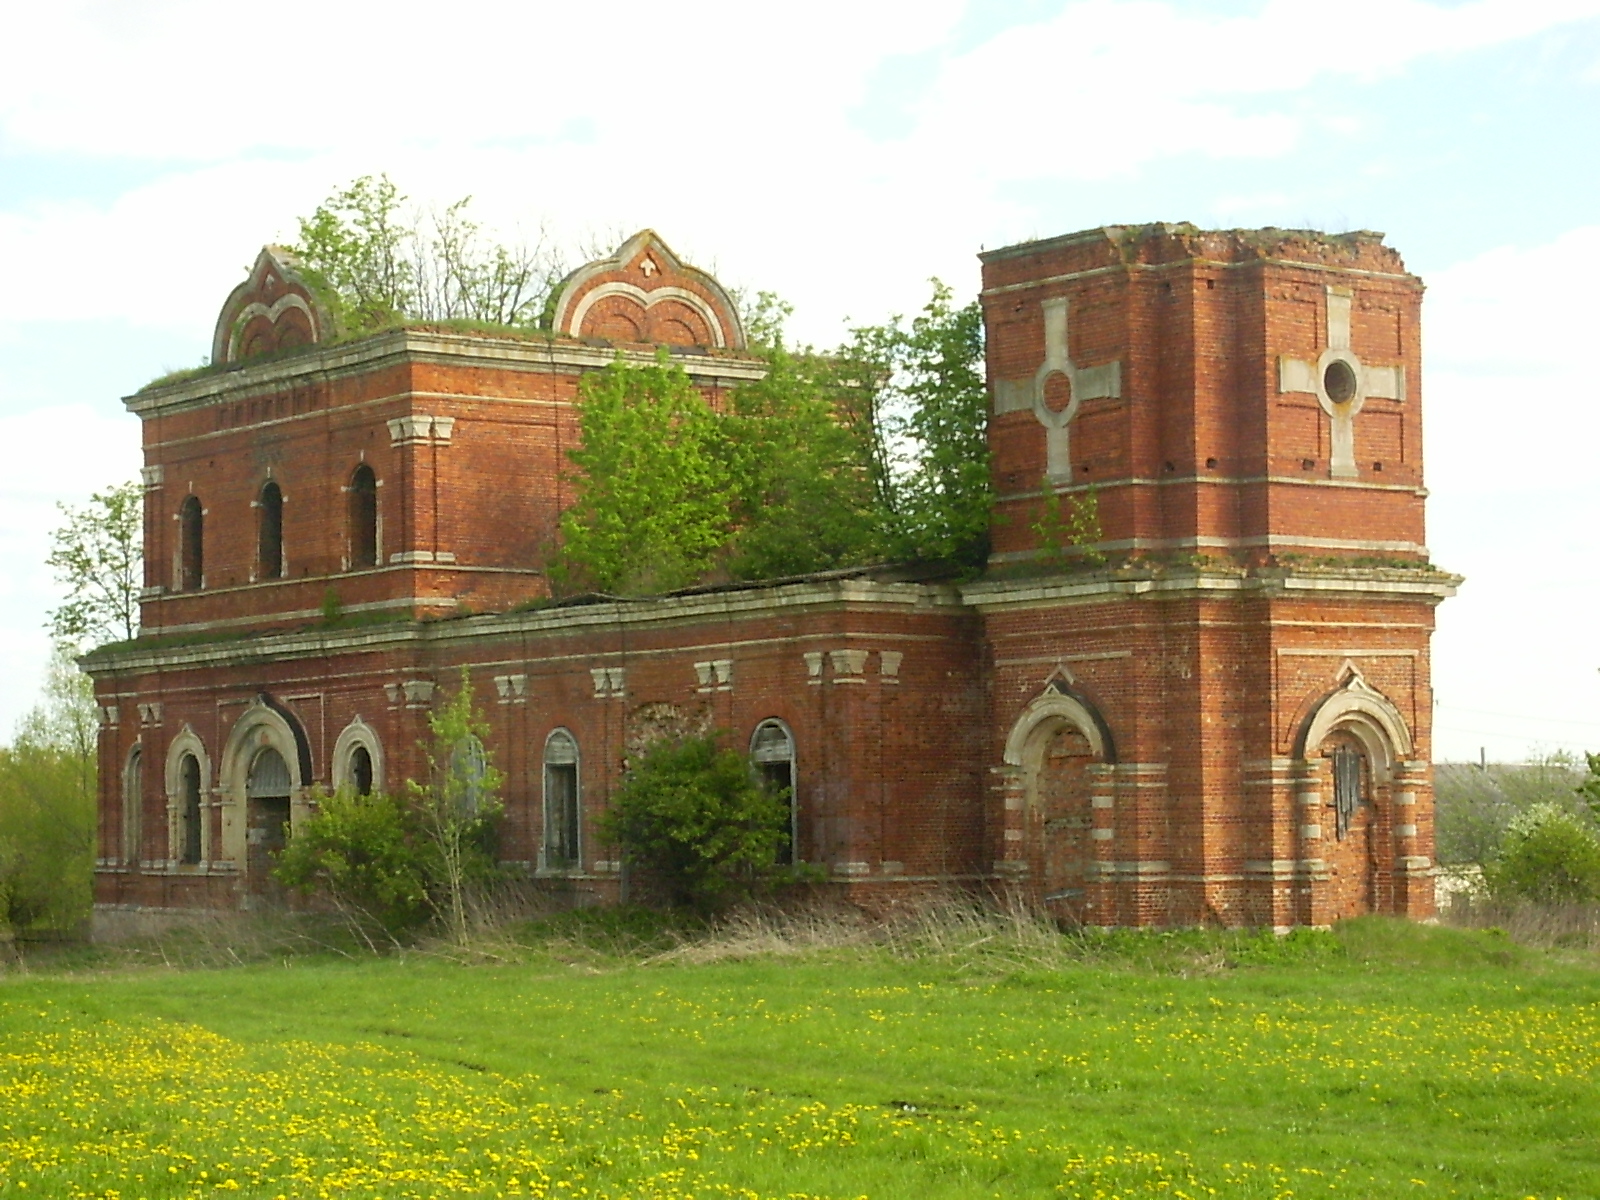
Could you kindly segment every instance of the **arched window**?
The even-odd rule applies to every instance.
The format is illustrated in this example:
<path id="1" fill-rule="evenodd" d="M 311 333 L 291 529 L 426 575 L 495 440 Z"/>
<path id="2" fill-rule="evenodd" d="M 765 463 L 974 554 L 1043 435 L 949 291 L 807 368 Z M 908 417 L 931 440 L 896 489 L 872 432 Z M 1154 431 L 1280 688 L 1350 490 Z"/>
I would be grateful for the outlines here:
<path id="1" fill-rule="evenodd" d="M 459 789 L 459 798 L 462 811 L 468 815 L 476 815 L 484 800 L 484 786 L 488 771 L 488 759 L 483 743 L 474 735 L 468 734 L 457 742 L 451 756 L 451 773 Z"/>
<path id="2" fill-rule="evenodd" d="M 353 473 L 348 490 L 348 518 L 351 569 L 373 568 L 378 565 L 379 548 L 378 529 L 377 480 L 371 467 L 363 462 Z"/>
<path id="3" fill-rule="evenodd" d="M 182 591 L 200 590 L 203 586 L 204 578 L 203 530 L 204 516 L 201 504 L 197 497 L 191 494 L 182 503 L 179 513 L 179 552 L 178 589 Z"/>
<path id="4" fill-rule="evenodd" d="M 364 745 L 357 744 L 351 752 L 348 772 L 350 784 L 358 794 L 367 795 L 372 793 L 374 780 L 374 767 L 370 750 Z"/>
<path id="5" fill-rule="evenodd" d="M 142 826 L 142 749 L 136 746 L 130 754 L 124 776 L 122 827 L 122 858 L 125 863 L 135 864 L 141 860 Z"/>
<path id="6" fill-rule="evenodd" d="M 794 742 L 788 726 L 779 719 L 768 719 L 757 726 L 751 741 L 751 758 L 762 782 L 771 791 L 782 796 L 789 810 L 788 836 L 779 849 L 778 862 L 787 865 L 795 862 L 795 839 L 797 815 L 795 795 Z"/>
<path id="7" fill-rule="evenodd" d="M 201 768 L 198 759 L 191 753 L 182 758 L 180 769 L 179 822 L 180 830 L 180 861 L 186 864 L 198 864 L 202 858 Z"/>
<path id="8" fill-rule="evenodd" d="M 575 868 L 581 864 L 578 747 L 572 735 L 564 729 L 556 729 L 547 738 L 544 757 L 544 839 L 543 858 L 545 868 L 554 870 Z"/>
<path id="9" fill-rule="evenodd" d="M 278 579 L 283 577 L 283 499 L 281 490 L 276 482 L 269 480 L 262 488 L 258 501 L 258 579 Z"/>

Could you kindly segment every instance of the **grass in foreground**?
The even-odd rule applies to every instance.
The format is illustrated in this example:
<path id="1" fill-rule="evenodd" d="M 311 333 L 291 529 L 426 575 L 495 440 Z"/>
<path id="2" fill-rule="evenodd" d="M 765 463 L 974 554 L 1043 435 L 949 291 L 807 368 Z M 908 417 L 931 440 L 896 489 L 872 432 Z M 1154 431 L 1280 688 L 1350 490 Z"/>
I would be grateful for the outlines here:
<path id="1" fill-rule="evenodd" d="M 652 933 L 611 926 L 599 951 L 570 923 L 542 929 L 522 963 L 469 967 L 419 956 L 361 961 L 312 958 L 208 971 L 122 970 L 89 976 L 13 977 L 0 986 L 0 1196 L 193 1197 L 228 1192 L 267 1197 L 551 1196 L 562 1197 L 1186 1197 L 1595 1196 L 1600 1164 L 1593 1133 L 1600 1110 L 1600 977 L 1590 966 L 1559 963 L 1493 935 L 1365 921 L 1283 942 L 1237 935 L 1122 935 L 1051 943 L 1000 926 L 969 941 L 804 949 L 786 956 L 749 930 L 640 959 Z"/>

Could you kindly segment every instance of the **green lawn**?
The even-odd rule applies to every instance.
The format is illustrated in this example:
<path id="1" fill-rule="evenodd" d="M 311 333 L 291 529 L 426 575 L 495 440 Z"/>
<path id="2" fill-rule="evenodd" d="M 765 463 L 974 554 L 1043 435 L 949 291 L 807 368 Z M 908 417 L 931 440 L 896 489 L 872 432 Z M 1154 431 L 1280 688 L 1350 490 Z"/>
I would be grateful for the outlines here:
<path id="1" fill-rule="evenodd" d="M 521 965 L 465 967 L 418 956 L 363 962 L 313 958 L 227 969 L 11 975 L 0 981 L 0 1196 L 208 1197 L 222 1190 L 263 1197 L 546 1196 L 569 1197 L 1347 1197 L 1592 1197 L 1600 1194 L 1600 973 L 1475 934 L 1363 922 L 1279 948 L 1263 939 L 1114 939 L 1107 952 L 1047 969 L 974 953 L 916 959 L 850 950 L 694 965 L 645 965 L 584 955 L 537 954 Z"/>

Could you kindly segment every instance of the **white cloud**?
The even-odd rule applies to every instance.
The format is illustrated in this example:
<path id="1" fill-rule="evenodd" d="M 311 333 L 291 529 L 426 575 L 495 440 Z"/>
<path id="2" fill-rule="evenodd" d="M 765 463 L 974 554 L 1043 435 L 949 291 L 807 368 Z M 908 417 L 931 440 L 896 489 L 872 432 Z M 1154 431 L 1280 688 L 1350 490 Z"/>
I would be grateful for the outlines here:
<path id="1" fill-rule="evenodd" d="M 1440 608 L 1434 658 L 1441 757 L 1475 757 L 1480 744 L 1494 757 L 1519 757 L 1532 749 L 1562 746 L 1600 749 L 1600 629 L 1593 616 L 1600 583 L 1600 475 L 1593 460 L 1600 437 L 1600 377 L 1588 363 L 1592 332 L 1600 323 L 1600 301 L 1588 283 L 1600 269 L 1600 227 L 1576 228 L 1541 246 L 1497 248 L 1431 276 L 1425 311 L 1427 474 L 1431 490 L 1429 539 L 1436 561 L 1469 577 L 1460 595 Z"/>
<path id="2" fill-rule="evenodd" d="M 1413 0 L 1273 0 L 1247 16 L 1221 17 L 1149 0 L 1085 0 L 1040 23 L 1012 28 L 950 63 L 921 107 L 917 140 L 930 149 L 938 145 L 980 146 L 995 178 L 1099 180 L 1148 162 L 1190 153 L 1219 158 L 1277 157 L 1292 149 L 1308 128 L 1308 118 L 1292 111 L 1253 112 L 1261 98 L 1297 93 L 1329 77 L 1360 83 L 1398 70 L 1428 55 L 1458 52 L 1518 39 L 1600 11 L 1598 0 L 1485 0 L 1452 8 Z M 1349 115 L 1321 110 L 1309 116 L 1311 127 L 1337 131 L 1355 128 Z"/>
<path id="3" fill-rule="evenodd" d="M 266 25 L 256 8 L 194 0 L 131 2 L 35 5 L 8 14 L 8 69 L 0 84 L 0 131 L 15 144 L 112 156 L 213 160 L 251 149 L 329 150 L 358 141 L 373 147 L 550 137 L 574 119 L 592 123 L 605 140 L 697 158 L 709 168 L 736 146 L 759 147 L 775 131 L 805 138 L 807 113 L 859 101 L 868 68 L 884 53 L 917 51 L 944 38 L 959 13 L 955 0 L 860 4 L 829 0 L 784 7 L 709 0 L 664 20 L 660 5 L 623 1 L 599 11 L 583 6 L 465 0 L 451 5 L 278 0 Z M 825 123 L 810 134 L 819 147 L 829 133 Z"/>
<path id="4" fill-rule="evenodd" d="M 136 476 L 140 460 L 137 425 L 130 417 L 90 406 L 64 406 L 0 417 L 0 444 L 11 448 L 0 487 L 0 560 L 9 566 L 0 576 L 0 715 L 0 741 L 5 739 L 18 718 L 33 705 L 49 653 L 49 640 L 44 628 L 45 615 L 61 600 L 45 561 L 49 548 L 49 533 L 61 522 L 56 502 L 81 503 L 91 492 Z"/>

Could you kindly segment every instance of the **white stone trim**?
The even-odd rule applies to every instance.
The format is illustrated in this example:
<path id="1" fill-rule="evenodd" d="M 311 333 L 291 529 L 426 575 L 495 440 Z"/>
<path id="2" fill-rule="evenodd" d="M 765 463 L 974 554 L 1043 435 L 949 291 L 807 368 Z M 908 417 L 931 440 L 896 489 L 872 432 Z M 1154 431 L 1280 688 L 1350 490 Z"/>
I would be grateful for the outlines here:
<path id="1" fill-rule="evenodd" d="M 176 864 L 181 856 L 182 760 L 192 754 L 199 766 L 200 821 L 200 863 L 207 863 L 216 856 L 206 815 L 212 806 L 208 799 L 213 794 L 212 764 L 202 739 L 186 722 L 168 745 L 164 768 L 164 779 L 168 817 L 168 859 Z"/>
<path id="2" fill-rule="evenodd" d="M 351 756 L 358 746 L 367 749 L 372 765 L 372 792 L 377 793 L 384 791 L 385 763 L 382 744 L 375 730 L 358 714 L 340 733 L 334 744 L 331 767 L 331 782 L 335 789 L 354 782 L 351 772 Z"/>
<path id="3" fill-rule="evenodd" d="M 1103 760 L 1107 751 L 1099 722 L 1086 706 L 1075 698 L 1055 691 L 1047 691 L 1029 703 L 1014 722 L 1003 753 L 1003 762 L 1014 767 L 1037 766 L 1029 760 L 1035 756 L 1035 746 L 1043 743 L 1034 735 L 1046 724 L 1061 722 L 1071 725 L 1085 736 L 1096 758 Z"/>
<path id="4" fill-rule="evenodd" d="M 302 777 L 298 740 L 284 715 L 258 699 L 250 704 L 234 723 L 222 753 L 218 789 L 222 814 L 222 857 L 234 862 L 242 874 L 248 874 L 247 833 L 247 785 L 250 768 L 259 750 L 270 746 L 281 755 L 291 776 L 290 831 L 308 815 L 307 796 L 311 781 Z"/>

